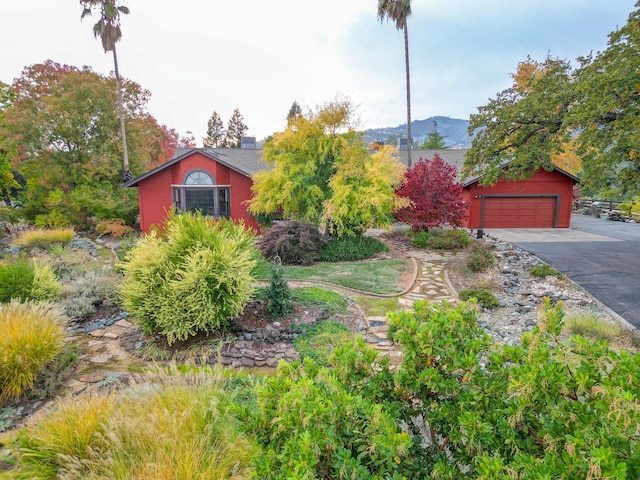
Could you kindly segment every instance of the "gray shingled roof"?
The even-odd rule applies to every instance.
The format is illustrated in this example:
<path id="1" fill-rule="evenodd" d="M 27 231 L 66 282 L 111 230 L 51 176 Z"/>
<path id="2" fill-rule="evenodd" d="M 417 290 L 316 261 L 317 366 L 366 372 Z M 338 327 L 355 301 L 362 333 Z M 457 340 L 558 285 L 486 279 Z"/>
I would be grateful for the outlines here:
<path id="1" fill-rule="evenodd" d="M 197 151 L 217 162 L 230 168 L 248 177 L 259 171 L 267 168 L 261 157 L 262 153 L 261 150 L 244 149 L 212 148 L 178 148 L 175 152 L 171 160 L 125 183 L 122 187 L 131 187 L 136 186 L 141 181 L 149 177 L 162 170 L 171 166 Z"/>
<path id="2" fill-rule="evenodd" d="M 129 187 L 136 186 L 138 182 L 178 162 L 192 153 L 198 151 L 221 164 L 226 166 L 248 177 L 258 172 L 269 168 L 262 159 L 262 150 L 254 149 L 220 148 L 180 148 L 175 151 L 173 158 L 167 162 L 137 177 L 122 186 Z M 421 159 L 433 159 L 436 153 L 447 163 L 455 167 L 459 175 L 462 169 L 467 149 L 432 149 L 428 150 L 412 150 L 412 161 L 414 165 Z M 402 164 L 407 165 L 407 151 L 398 151 L 397 154 Z M 480 179 L 481 175 L 463 180 L 465 186 L 469 185 Z M 557 170 L 578 182 L 577 178 L 556 166 Z"/>

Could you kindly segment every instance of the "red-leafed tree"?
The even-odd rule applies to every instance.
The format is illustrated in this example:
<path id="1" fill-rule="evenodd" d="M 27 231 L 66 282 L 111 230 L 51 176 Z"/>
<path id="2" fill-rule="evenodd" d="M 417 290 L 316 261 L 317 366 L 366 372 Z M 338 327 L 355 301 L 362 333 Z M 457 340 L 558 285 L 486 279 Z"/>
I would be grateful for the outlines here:
<path id="1" fill-rule="evenodd" d="M 398 220 L 410 224 L 415 231 L 425 231 L 431 228 L 446 225 L 461 226 L 467 214 L 468 204 L 461 199 L 462 184 L 456 180 L 456 168 L 446 162 L 436 153 L 432 160 L 421 158 L 413 167 L 406 170 L 404 174 L 403 185 L 395 194 L 401 197 L 408 198 L 414 206 L 403 208 L 397 211 L 395 215 Z"/>

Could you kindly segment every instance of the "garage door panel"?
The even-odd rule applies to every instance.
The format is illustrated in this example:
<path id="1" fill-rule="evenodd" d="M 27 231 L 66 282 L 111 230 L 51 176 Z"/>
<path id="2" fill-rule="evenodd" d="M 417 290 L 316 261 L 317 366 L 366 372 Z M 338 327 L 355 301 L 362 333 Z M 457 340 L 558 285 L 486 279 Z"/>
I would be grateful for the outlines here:
<path id="1" fill-rule="evenodd" d="M 556 197 L 486 197 L 484 204 L 484 228 L 554 228 L 556 201 Z"/>

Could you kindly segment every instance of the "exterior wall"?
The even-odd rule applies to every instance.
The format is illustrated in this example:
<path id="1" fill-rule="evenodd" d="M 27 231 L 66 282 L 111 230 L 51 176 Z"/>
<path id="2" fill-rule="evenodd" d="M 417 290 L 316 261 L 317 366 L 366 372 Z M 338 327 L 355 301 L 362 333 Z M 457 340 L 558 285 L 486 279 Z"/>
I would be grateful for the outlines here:
<path id="1" fill-rule="evenodd" d="M 467 187 L 462 191 L 466 201 L 471 203 L 467 220 L 465 227 L 475 229 L 480 228 L 481 208 L 483 195 L 501 194 L 512 195 L 551 194 L 560 194 L 557 228 L 569 228 L 573 197 L 573 179 L 557 171 L 548 172 L 540 169 L 531 178 L 517 181 L 501 181 L 490 187 L 481 187 L 477 181 Z"/>
<path id="2" fill-rule="evenodd" d="M 230 185 L 231 218 L 235 220 L 243 219 L 246 226 L 258 229 L 258 225 L 255 219 L 247 210 L 245 202 L 251 198 L 251 179 L 214 161 L 197 152 L 165 169 L 139 182 L 138 186 L 140 217 L 140 227 L 142 232 L 148 233 L 152 225 L 161 226 L 165 220 L 167 212 L 172 208 L 172 196 L 171 185 L 181 185 L 186 174 L 193 169 L 200 169 L 205 170 L 213 175 L 217 185 Z"/>

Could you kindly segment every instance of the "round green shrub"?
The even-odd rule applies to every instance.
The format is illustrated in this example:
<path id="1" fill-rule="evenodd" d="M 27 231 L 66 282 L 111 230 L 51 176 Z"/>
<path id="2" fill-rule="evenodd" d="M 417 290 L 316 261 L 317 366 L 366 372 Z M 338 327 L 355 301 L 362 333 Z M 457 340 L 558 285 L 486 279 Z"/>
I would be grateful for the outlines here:
<path id="1" fill-rule="evenodd" d="M 215 220 L 197 213 L 188 213 L 179 215 L 171 215 L 166 222 L 163 236 L 154 231 L 140 239 L 119 264 L 124 274 L 121 293 L 125 309 L 138 320 L 145 332 L 165 335 L 169 344 L 179 340 L 183 340 L 201 331 L 208 332 L 228 326 L 231 320 L 240 313 L 251 298 L 252 292 L 252 270 L 255 266 L 258 253 L 253 244 L 254 231 L 245 229 L 242 223 L 237 224 L 227 220 Z"/>
<path id="2" fill-rule="evenodd" d="M 544 278 L 548 276 L 552 276 L 561 279 L 563 275 L 556 269 L 548 264 L 540 264 L 535 266 L 530 269 L 530 275 L 540 278 Z"/>
<path id="3" fill-rule="evenodd" d="M 485 308 L 491 309 L 495 308 L 499 306 L 499 300 L 494 294 L 487 290 L 483 289 L 475 289 L 464 289 L 460 291 L 458 295 L 460 299 L 465 301 L 470 299 L 475 298 L 479 304 Z"/>

